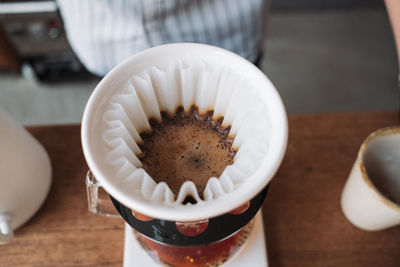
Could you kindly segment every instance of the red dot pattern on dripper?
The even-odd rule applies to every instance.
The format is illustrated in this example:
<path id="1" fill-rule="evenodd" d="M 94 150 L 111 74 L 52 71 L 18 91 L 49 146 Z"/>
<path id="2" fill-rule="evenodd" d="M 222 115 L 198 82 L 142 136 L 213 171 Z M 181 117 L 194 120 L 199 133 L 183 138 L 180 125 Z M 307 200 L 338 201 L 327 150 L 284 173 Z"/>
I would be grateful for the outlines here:
<path id="1" fill-rule="evenodd" d="M 208 226 L 209 220 L 207 219 L 205 220 L 204 220 L 193 222 L 176 222 L 176 226 L 179 232 L 183 234 L 184 235 L 189 236 L 191 237 L 196 236 L 204 232 Z"/>
<path id="2" fill-rule="evenodd" d="M 137 212 L 133 210 L 132 209 L 132 213 L 135 218 L 141 221 L 149 221 L 154 219 L 154 218 L 141 213 Z"/>
<path id="3" fill-rule="evenodd" d="M 237 208 L 229 212 L 231 214 L 236 215 L 244 213 L 250 206 L 250 202 L 248 201 Z"/>

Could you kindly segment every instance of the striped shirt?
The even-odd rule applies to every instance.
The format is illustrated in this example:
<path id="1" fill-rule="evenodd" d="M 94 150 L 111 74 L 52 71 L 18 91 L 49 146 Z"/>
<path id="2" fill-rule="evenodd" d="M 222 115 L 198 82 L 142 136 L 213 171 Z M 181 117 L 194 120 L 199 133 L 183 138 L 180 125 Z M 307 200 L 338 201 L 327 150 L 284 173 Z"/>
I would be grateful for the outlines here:
<path id="1" fill-rule="evenodd" d="M 69 42 L 80 60 L 88 70 L 98 75 L 102 76 L 124 59 L 142 50 L 162 44 L 178 42 L 193 42 L 210 44 L 230 50 L 253 62 L 262 51 L 264 24 L 266 13 L 266 5 L 265 0 L 82 0 L 57 0 L 64 24 Z"/>

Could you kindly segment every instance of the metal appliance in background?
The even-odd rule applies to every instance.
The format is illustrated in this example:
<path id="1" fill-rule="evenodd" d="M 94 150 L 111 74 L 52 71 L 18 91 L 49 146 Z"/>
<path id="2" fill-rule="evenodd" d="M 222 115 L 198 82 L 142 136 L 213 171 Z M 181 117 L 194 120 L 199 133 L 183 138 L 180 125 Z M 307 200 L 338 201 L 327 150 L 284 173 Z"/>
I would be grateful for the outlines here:
<path id="1" fill-rule="evenodd" d="M 0 23 L 5 33 L 6 37 L 13 47 L 22 64 L 22 72 L 33 73 L 39 80 L 46 81 L 52 81 L 67 80 L 72 78 L 85 77 L 89 75 L 76 57 L 68 44 L 60 15 L 55 1 L 19 0 L 8 0 L 0 3 Z"/>

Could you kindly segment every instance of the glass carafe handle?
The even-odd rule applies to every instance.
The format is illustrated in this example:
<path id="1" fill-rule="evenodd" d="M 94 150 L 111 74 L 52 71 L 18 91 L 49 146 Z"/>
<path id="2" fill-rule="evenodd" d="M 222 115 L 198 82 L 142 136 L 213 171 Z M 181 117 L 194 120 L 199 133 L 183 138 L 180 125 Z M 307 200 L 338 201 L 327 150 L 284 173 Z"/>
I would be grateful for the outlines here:
<path id="1" fill-rule="evenodd" d="M 101 185 L 96 179 L 93 175 L 90 170 L 89 170 L 86 176 L 86 184 L 88 201 L 88 205 L 89 211 L 96 215 L 100 215 L 108 217 L 117 218 L 121 218 L 114 206 L 108 195 Z"/>

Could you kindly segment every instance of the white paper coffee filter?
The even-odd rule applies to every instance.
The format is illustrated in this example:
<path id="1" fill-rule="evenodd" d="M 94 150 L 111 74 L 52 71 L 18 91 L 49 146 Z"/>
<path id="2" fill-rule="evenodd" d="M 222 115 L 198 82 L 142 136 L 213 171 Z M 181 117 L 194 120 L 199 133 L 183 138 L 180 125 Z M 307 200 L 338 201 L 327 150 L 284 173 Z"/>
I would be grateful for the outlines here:
<path id="1" fill-rule="evenodd" d="M 123 204 L 137 211 L 153 217 L 170 220 L 190 221 L 212 217 L 229 211 L 255 196 L 272 178 L 282 159 L 286 147 L 287 135 L 287 121 L 283 105 L 279 96 L 270 81 L 252 64 L 232 53 L 222 49 L 206 45 L 194 44 L 171 44 L 150 49 L 133 56 L 113 69 L 99 84 L 90 98 L 85 111 L 82 126 L 82 138 L 84 153 L 90 168 L 94 175 L 111 195 Z M 201 115 L 213 109 L 213 120 L 223 117 L 222 127 L 231 126 L 229 137 L 234 139 L 232 148 L 238 149 L 233 164 L 226 167 L 220 177 L 210 177 L 202 196 L 198 193 L 195 184 L 191 181 L 187 181 L 181 186 L 178 196 L 174 195 L 166 183 L 156 183 L 144 169 L 138 157 L 141 151 L 138 145 L 142 142 L 139 132 L 150 131 L 149 119 L 161 120 L 160 112 L 165 111 L 174 114 L 180 105 L 188 112 L 193 105 L 197 106 Z M 187 196 L 191 196 L 198 202 L 195 204 L 181 204 Z"/>

